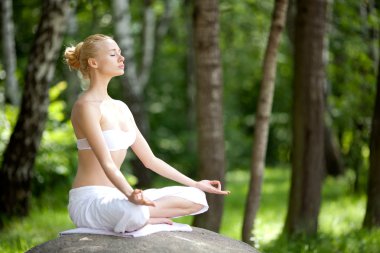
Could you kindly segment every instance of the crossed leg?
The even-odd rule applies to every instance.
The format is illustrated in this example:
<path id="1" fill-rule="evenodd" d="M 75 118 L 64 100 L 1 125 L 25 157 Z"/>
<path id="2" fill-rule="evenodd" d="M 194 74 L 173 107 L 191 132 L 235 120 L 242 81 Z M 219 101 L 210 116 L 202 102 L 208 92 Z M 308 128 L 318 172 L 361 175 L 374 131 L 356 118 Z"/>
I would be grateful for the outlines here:
<path id="1" fill-rule="evenodd" d="M 157 224 L 161 223 L 172 224 L 171 218 L 189 215 L 195 213 L 199 211 L 203 208 L 203 205 L 195 203 L 189 200 L 180 197 L 170 196 L 166 196 L 161 198 L 154 201 L 155 207 L 150 206 L 149 208 L 150 214 L 150 218 L 148 222 L 150 224 Z"/>

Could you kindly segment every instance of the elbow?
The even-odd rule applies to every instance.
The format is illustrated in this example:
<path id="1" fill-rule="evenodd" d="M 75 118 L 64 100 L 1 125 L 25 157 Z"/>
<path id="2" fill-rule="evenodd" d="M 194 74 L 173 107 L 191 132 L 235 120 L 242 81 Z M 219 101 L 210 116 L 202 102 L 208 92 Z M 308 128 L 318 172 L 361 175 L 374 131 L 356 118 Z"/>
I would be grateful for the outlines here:
<path id="1" fill-rule="evenodd" d="M 158 159 L 156 156 L 151 156 L 153 157 L 150 157 L 146 159 L 142 160 L 143 165 L 147 168 L 149 169 L 153 169 L 154 168 L 156 163 Z"/>
<path id="2" fill-rule="evenodd" d="M 111 162 L 104 162 L 102 163 L 101 164 L 101 165 L 105 173 L 107 174 L 107 172 L 111 172 L 111 171 L 115 170 L 115 164 Z"/>

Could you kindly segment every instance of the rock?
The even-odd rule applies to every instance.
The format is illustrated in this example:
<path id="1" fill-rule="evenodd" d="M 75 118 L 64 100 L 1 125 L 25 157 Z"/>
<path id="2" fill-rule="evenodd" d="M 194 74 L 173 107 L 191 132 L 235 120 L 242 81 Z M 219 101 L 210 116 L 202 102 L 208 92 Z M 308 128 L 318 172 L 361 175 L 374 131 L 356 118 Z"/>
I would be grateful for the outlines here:
<path id="1" fill-rule="evenodd" d="M 248 253 L 250 252 L 259 253 L 256 249 L 243 242 L 231 239 L 205 229 L 193 227 L 193 232 L 159 232 L 147 236 L 134 238 L 127 238 L 112 236 L 101 235 L 79 234 L 65 235 L 37 246 L 26 252 L 31 253 L 63 253 L 100 252 L 105 253 L 122 252 L 137 252 L 135 253 L 148 252 L 169 253 L 173 252 L 210 253 L 214 252 L 221 253 Z"/>

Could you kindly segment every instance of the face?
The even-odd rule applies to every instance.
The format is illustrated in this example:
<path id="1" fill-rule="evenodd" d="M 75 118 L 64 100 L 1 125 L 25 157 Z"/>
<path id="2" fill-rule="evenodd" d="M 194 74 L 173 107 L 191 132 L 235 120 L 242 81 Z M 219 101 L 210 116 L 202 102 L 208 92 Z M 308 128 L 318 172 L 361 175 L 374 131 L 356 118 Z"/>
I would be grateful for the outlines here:
<path id="1" fill-rule="evenodd" d="M 97 56 L 94 58 L 96 62 L 96 66 L 95 67 L 99 73 L 112 77 L 122 75 L 124 74 L 124 58 L 121 54 L 121 50 L 115 41 L 110 39 L 108 39 L 99 43 L 99 50 Z"/>

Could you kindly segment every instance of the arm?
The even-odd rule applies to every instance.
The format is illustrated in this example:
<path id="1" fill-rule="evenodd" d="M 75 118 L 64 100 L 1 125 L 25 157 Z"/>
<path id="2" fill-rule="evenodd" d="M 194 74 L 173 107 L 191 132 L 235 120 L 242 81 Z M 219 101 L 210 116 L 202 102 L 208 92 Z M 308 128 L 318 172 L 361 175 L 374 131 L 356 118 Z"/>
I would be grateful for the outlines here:
<path id="1" fill-rule="evenodd" d="M 152 205 L 149 201 L 145 201 L 141 196 L 141 191 L 133 189 L 130 185 L 114 162 L 110 153 L 107 147 L 107 145 L 102 135 L 102 130 L 100 125 L 101 113 L 99 106 L 95 104 L 87 103 L 77 103 L 73 109 L 72 118 L 73 125 L 81 130 L 81 131 L 87 139 L 90 146 L 100 164 L 109 180 L 113 183 L 114 186 L 127 196 L 130 201 L 136 204 L 143 204 Z"/>
<path id="2" fill-rule="evenodd" d="M 145 139 L 142 135 L 137 126 L 135 126 L 136 132 L 136 139 L 135 143 L 131 146 L 134 152 L 144 165 L 146 167 L 150 169 L 160 175 L 164 177 L 172 180 L 181 184 L 188 186 L 195 186 L 196 182 L 192 179 L 186 176 L 162 160 L 156 157 L 153 153 Z"/>
<path id="3" fill-rule="evenodd" d="M 222 191 L 220 182 L 216 180 L 211 181 L 209 180 L 204 180 L 197 182 L 181 173 L 177 170 L 162 160 L 156 157 L 153 153 L 151 149 L 145 139 L 142 135 L 137 126 L 135 124 L 136 134 L 136 139 L 135 143 L 131 146 L 134 152 L 145 166 L 160 175 L 184 185 L 198 188 L 203 191 L 211 193 L 220 194 L 229 194 L 229 191 Z"/>

